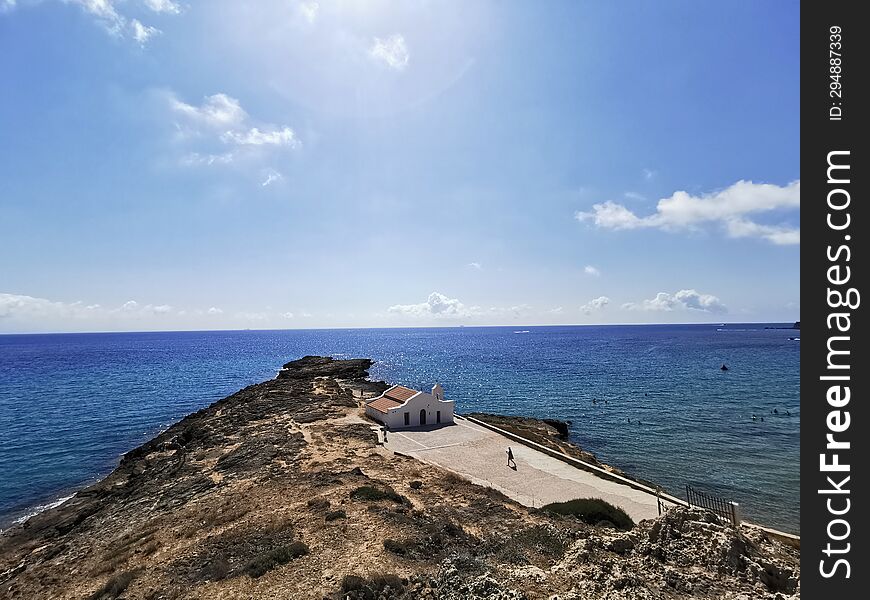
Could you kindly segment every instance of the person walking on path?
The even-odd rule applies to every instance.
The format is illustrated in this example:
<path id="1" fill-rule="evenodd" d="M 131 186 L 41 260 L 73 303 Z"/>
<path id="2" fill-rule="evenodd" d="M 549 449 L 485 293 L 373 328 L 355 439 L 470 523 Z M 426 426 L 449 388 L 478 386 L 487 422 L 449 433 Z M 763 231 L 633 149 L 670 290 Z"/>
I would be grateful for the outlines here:
<path id="1" fill-rule="evenodd" d="M 516 469 L 516 462 L 515 462 L 513 453 L 510 447 L 508 447 L 507 450 L 507 466 L 512 467 L 510 468 Z"/>

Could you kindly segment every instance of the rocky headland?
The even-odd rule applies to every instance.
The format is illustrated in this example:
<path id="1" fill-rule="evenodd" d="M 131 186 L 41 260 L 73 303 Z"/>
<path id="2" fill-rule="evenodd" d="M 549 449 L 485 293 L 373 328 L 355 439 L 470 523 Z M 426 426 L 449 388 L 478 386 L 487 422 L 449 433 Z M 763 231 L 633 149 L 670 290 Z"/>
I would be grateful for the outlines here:
<path id="1" fill-rule="evenodd" d="M 593 524 L 520 505 L 493 490 L 475 485 L 454 474 L 387 451 L 360 409 L 364 400 L 383 391 L 387 384 L 367 380 L 371 361 L 308 357 L 286 364 L 275 379 L 248 387 L 191 415 L 122 458 L 117 470 L 64 503 L 0 534 L 0 599 L 174 599 L 295 598 L 568 599 L 799 598 L 799 552 L 766 536 L 763 531 L 734 529 L 705 512 L 674 508 L 659 519 L 642 522 L 623 532 L 604 522 Z M 559 424 L 522 419 L 503 422 L 573 454 Z"/>

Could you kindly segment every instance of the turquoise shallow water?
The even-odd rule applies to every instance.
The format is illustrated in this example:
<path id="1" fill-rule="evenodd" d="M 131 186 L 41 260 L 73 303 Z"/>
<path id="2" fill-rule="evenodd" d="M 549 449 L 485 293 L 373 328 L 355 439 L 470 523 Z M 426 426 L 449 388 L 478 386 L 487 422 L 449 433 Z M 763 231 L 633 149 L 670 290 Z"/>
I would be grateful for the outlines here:
<path id="1" fill-rule="evenodd" d="M 110 472 L 120 456 L 181 417 L 248 384 L 271 378 L 284 362 L 309 354 L 375 358 L 372 376 L 425 390 L 440 381 L 460 412 L 484 411 L 572 420 L 571 439 L 604 461 L 659 484 L 682 497 L 687 483 L 739 501 L 747 518 L 790 531 L 799 532 L 800 342 L 788 340 L 797 332 L 752 325 L 616 326 L 195 332 L 31 335 L 0 336 L 0 526 Z M 731 370 L 719 371 L 724 362 Z"/>

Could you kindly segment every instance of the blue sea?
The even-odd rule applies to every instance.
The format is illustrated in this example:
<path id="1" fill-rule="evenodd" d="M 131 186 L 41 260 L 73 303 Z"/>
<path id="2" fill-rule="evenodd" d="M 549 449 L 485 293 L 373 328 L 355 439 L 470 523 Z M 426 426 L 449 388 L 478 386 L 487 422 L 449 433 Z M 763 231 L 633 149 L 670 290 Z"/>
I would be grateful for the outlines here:
<path id="1" fill-rule="evenodd" d="M 284 362 L 309 354 L 374 358 L 372 377 L 426 390 L 439 381 L 460 412 L 480 411 L 571 420 L 571 439 L 603 460 L 684 498 L 686 484 L 739 501 L 746 519 L 792 532 L 799 532 L 800 341 L 789 340 L 800 332 L 758 325 L 692 325 L 447 328 L 0 335 L 0 527 L 52 504 L 112 471 L 121 456 L 182 417 L 249 384 L 272 378 Z"/>

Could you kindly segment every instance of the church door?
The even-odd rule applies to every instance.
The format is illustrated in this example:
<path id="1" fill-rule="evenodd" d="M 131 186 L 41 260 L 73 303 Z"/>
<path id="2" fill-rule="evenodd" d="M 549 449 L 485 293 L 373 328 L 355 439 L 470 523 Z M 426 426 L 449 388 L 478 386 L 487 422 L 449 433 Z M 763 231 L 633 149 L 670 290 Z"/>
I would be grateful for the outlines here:
<path id="1" fill-rule="evenodd" d="M 420 424 L 421 426 L 426 424 L 426 410 L 421 408 L 420 413 Z"/>

